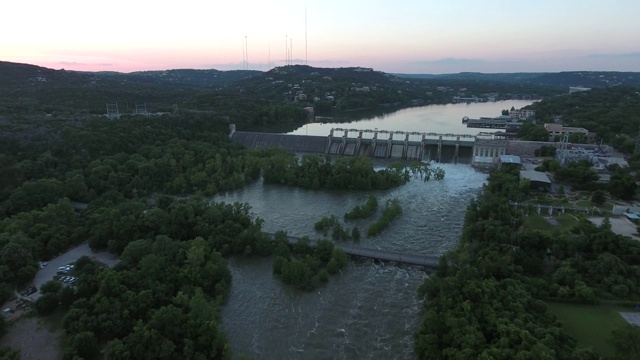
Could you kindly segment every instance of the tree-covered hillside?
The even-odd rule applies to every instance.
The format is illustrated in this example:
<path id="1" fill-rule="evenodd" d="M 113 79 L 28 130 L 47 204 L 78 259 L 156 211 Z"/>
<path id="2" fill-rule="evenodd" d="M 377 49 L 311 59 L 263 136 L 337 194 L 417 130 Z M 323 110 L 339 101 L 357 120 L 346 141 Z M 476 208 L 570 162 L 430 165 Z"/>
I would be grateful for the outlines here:
<path id="1" fill-rule="evenodd" d="M 300 65 L 278 67 L 266 72 L 254 71 L 227 71 L 183 69 L 127 73 L 109 72 L 84 72 L 48 69 L 31 65 L 0 62 L 0 116 L 62 115 L 80 117 L 106 114 L 106 104 L 117 104 L 120 114 L 132 114 L 138 105 L 144 105 L 149 113 L 188 112 L 204 112 L 229 118 L 236 123 L 247 122 L 246 130 L 259 130 L 265 128 L 264 114 L 256 115 L 269 106 L 298 108 L 313 107 L 317 115 L 332 115 L 339 112 L 367 109 L 395 108 L 452 102 L 454 96 L 483 96 L 489 94 L 497 99 L 538 98 L 560 93 L 559 89 L 541 86 L 470 79 L 407 79 L 366 68 L 317 68 Z"/>
<path id="2" fill-rule="evenodd" d="M 495 82 L 499 82 L 515 84 L 547 86 L 563 88 L 565 92 L 571 87 L 575 87 L 579 86 L 583 87 L 596 88 L 608 87 L 621 85 L 626 86 L 640 86 L 640 73 L 634 72 L 594 71 L 566 71 L 568 72 L 548 73 L 484 73 L 466 72 L 454 74 L 443 74 L 439 75 L 421 74 L 397 74 L 404 78 L 414 78 L 447 80 L 480 81 L 488 83 Z"/>
<path id="3" fill-rule="evenodd" d="M 626 152 L 633 152 L 634 140 L 640 128 L 640 87 L 629 87 L 617 86 L 615 87 L 597 89 L 569 94 L 564 96 L 548 98 L 530 105 L 529 108 L 536 110 L 536 118 L 544 122 L 553 122 L 557 117 L 563 123 L 569 126 L 583 127 L 596 134 L 606 143 L 612 143 Z"/>
<path id="4" fill-rule="evenodd" d="M 575 342 L 548 309 L 545 301 L 556 301 L 581 304 L 595 304 L 601 301 L 619 300 L 632 302 L 640 300 L 640 243 L 625 236 L 614 234 L 607 222 L 598 228 L 585 218 L 568 231 L 544 232 L 537 230 L 527 230 L 521 226 L 526 216 L 526 209 L 512 207 L 509 202 L 526 200 L 526 187 L 521 186 L 518 171 L 505 168 L 492 172 L 481 196 L 471 202 L 467 209 L 463 234 L 458 247 L 442 258 L 437 272 L 425 280 L 420 293 L 425 299 L 422 323 L 416 337 L 415 348 L 419 359 L 600 359 L 605 354 L 598 354 L 591 348 L 577 347 Z M 629 354 L 640 335 L 636 332 L 635 337 L 614 342 L 612 333 L 603 342 L 611 341 L 619 353 Z"/>

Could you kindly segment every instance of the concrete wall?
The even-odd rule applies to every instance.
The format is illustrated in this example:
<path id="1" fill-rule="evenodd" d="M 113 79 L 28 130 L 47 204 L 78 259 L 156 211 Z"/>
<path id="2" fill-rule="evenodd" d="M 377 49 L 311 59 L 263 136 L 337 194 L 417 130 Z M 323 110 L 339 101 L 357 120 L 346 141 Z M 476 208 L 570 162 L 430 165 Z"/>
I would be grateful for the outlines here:
<path id="1" fill-rule="evenodd" d="M 323 136 L 290 135 L 286 134 L 266 133 L 236 131 L 232 134 L 231 139 L 236 142 L 241 144 L 249 148 L 270 148 L 281 147 L 289 149 L 296 152 L 325 153 L 328 142 L 328 138 Z"/>
<path id="2" fill-rule="evenodd" d="M 557 144 L 553 142 L 538 142 L 532 141 L 514 140 L 510 140 L 507 145 L 506 154 L 513 155 L 517 155 L 523 157 L 534 157 L 535 150 L 543 146 L 552 146 L 556 148 Z"/>

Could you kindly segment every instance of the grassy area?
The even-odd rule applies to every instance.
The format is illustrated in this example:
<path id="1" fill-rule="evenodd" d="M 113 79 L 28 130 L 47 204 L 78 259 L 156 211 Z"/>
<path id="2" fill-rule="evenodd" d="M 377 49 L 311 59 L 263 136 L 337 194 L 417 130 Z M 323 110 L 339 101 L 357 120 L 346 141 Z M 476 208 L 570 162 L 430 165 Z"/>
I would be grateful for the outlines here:
<path id="1" fill-rule="evenodd" d="M 578 220 L 574 215 L 567 213 L 553 217 L 559 225 L 553 225 L 548 222 L 543 216 L 536 214 L 532 214 L 526 217 L 524 224 L 524 228 L 528 230 L 539 230 L 544 232 L 563 231 L 568 231 L 574 226 L 578 224 Z"/>
<path id="2" fill-rule="evenodd" d="M 564 214 L 557 215 L 556 220 L 559 224 L 558 228 L 559 228 L 564 231 L 568 231 L 572 229 L 574 226 L 578 225 L 579 221 L 577 217 L 569 213 L 564 213 Z"/>
<path id="3" fill-rule="evenodd" d="M 611 332 L 615 329 L 623 326 L 627 323 L 619 314 L 620 311 L 633 311 L 630 307 L 603 305 L 585 305 L 547 302 L 547 305 L 549 309 L 558 319 L 562 324 L 564 330 L 570 335 L 576 339 L 579 346 L 590 347 L 604 357 L 611 357 L 614 353 L 613 347 L 610 343 Z"/>
<path id="4" fill-rule="evenodd" d="M 46 316 L 41 318 L 42 323 L 46 328 L 50 332 L 54 333 L 59 330 L 62 330 L 63 319 L 67 312 L 60 309 L 57 310 L 50 314 Z"/>
<path id="5" fill-rule="evenodd" d="M 532 214 L 527 216 L 524 222 L 524 228 L 528 230 L 535 230 L 548 231 L 552 225 L 551 225 L 540 215 L 536 214 Z"/>
<path id="6" fill-rule="evenodd" d="M 612 211 L 614 206 L 612 203 L 606 202 L 601 206 L 597 206 L 593 204 L 590 200 L 579 200 L 581 201 L 577 201 L 575 205 L 578 207 L 582 207 L 591 208 L 595 207 L 604 210 L 608 211 Z"/>

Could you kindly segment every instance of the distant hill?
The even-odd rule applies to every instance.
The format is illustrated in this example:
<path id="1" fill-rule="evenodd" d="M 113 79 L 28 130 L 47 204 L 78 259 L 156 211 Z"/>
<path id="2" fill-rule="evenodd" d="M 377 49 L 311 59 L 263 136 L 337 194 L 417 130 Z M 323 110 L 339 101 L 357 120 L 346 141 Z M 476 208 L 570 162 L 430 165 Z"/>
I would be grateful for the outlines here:
<path id="1" fill-rule="evenodd" d="M 234 82 L 241 81 L 264 73 L 260 71 L 250 70 L 243 70 L 221 71 L 213 69 L 202 70 L 190 69 L 171 69 L 173 70 L 132 72 L 124 75 L 132 78 L 147 79 L 152 79 L 159 82 L 176 85 L 211 88 L 222 87 Z"/>
<path id="2" fill-rule="evenodd" d="M 470 96 L 485 97 L 489 95 L 497 100 L 510 99 L 530 99 L 559 94 L 561 89 L 528 84 L 526 80 L 536 76 L 529 74 L 501 74 L 500 81 L 493 79 L 498 75 L 469 73 L 421 78 L 402 77 L 363 67 L 323 68 L 300 65 L 278 67 L 266 72 L 249 70 L 232 71 L 179 69 L 125 73 L 115 72 L 86 72 L 52 69 L 26 64 L 0 62 L 0 115 L 19 114 L 67 114 L 84 115 L 89 114 L 100 115 L 106 113 L 106 104 L 117 103 L 121 112 L 129 113 L 139 104 L 145 104 L 148 112 L 169 112 L 176 106 L 181 110 L 233 114 L 233 108 L 250 106 L 256 109 L 274 105 L 283 105 L 301 108 L 313 105 L 316 114 L 379 108 L 391 108 L 450 103 L 455 96 L 463 97 Z"/>
<path id="3" fill-rule="evenodd" d="M 640 72 L 590 71 L 577 71 L 573 72 L 543 73 L 482 73 L 466 72 L 455 74 L 443 74 L 439 75 L 427 74 L 395 74 L 403 78 L 426 79 L 476 81 L 503 82 L 547 86 L 559 86 L 566 87 L 579 86 L 593 88 L 598 88 L 621 85 L 628 86 L 640 86 Z"/>

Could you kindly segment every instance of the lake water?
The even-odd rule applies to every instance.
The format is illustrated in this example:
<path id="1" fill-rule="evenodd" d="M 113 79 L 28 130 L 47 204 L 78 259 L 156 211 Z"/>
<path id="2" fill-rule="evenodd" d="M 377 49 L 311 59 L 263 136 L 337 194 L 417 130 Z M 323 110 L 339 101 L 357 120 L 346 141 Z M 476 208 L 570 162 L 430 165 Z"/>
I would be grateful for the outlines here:
<path id="1" fill-rule="evenodd" d="M 458 134 L 469 134 L 474 135 L 481 131 L 486 131 L 486 129 L 468 128 L 461 122 L 464 115 L 470 118 L 489 117 L 495 117 L 500 116 L 503 109 L 519 109 L 533 103 L 528 100 L 507 100 L 496 102 L 451 104 L 441 105 L 432 105 L 403 109 L 389 114 L 375 115 L 364 114 L 362 118 L 352 120 L 340 119 L 335 120 L 324 118 L 317 119 L 318 122 L 307 124 L 295 130 L 289 134 L 327 136 L 332 128 L 376 129 L 393 131 L 449 133 Z M 350 114 L 349 117 L 356 116 L 358 114 Z"/>
<path id="2" fill-rule="evenodd" d="M 272 273 L 272 258 L 231 259 L 229 264 L 233 277 L 229 300 L 222 310 L 222 326 L 229 337 L 234 353 L 243 354 L 252 359 L 413 359 L 413 335 L 419 326 L 421 302 L 416 296 L 417 289 L 427 275 L 423 268 L 380 263 L 369 260 L 352 260 L 347 268 L 321 288 L 309 293 L 297 291 L 282 283 Z M 431 255 L 441 255 L 455 246 L 461 234 L 465 211 L 470 199 L 480 192 L 487 176 L 466 165 L 439 164 L 446 172 L 445 180 L 424 182 L 416 178 L 398 189 L 372 192 L 337 192 L 315 191 L 264 184 L 260 181 L 241 189 L 216 196 L 215 201 L 250 203 L 254 215 L 265 220 L 263 228 L 267 233 L 285 229 L 290 235 L 320 238 L 313 230 L 313 224 L 324 216 L 335 215 L 340 218 L 354 206 L 365 202 L 369 194 L 376 194 L 381 205 L 388 199 L 398 199 L 404 212 L 380 235 L 373 238 L 364 238 L 359 242 L 361 246 Z M 402 110 L 384 116 L 338 124 L 310 124 L 296 130 L 295 134 L 328 135 L 329 129 L 336 127 L 475 134 L 478 129 L 468 129 L 461 124 L 461 117 L 499 116 L 502 109 L 519 108 L 531 103 L 526 100 L 489 103 L 426 106 Z M 349 227 L 358 226 L 363 235 L 372 219 L 344 224 Z"/>

